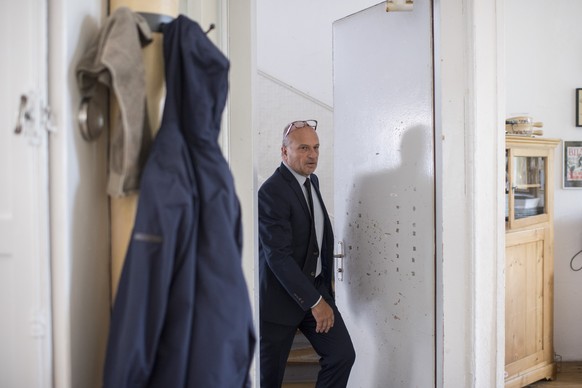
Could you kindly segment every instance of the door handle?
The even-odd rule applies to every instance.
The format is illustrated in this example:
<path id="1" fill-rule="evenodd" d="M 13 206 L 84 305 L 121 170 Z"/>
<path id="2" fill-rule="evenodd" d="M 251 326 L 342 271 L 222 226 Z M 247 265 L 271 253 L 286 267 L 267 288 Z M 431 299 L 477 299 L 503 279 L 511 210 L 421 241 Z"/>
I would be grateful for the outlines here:
<path id="1" fill-rule="evenodd" d="M 343 260 L 345 256 L 344 247 L 343 241 L 338 241 L 337 244 L 337 250 L 335 254 L 333 255 L 335 264 L 335 270 L 337 274 L 337 280 L 339 281 L 343 281 L 343 273 L 344 271 Z"/>

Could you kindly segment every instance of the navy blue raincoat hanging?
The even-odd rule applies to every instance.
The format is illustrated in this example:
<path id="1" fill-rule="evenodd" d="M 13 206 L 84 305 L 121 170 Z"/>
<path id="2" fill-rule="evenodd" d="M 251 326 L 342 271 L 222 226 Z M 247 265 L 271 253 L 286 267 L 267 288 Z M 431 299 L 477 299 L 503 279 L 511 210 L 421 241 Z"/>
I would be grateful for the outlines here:
<path id="1" fill-rule="evenodd" d="M 167 94 L 161 127 L 156 137 L 141 179 L 140 195 L 135 223 L 112 314 L 104 374 L 104 386 L 110 388 L 137 387 L 190 388 L 249 387 L 249 371 L 256 341 L 248 292 L 241 266 L 242 234 L 240 207 L 229 168 L 218 145 L 221 116 L 227 98 L 229 62 L 207 37 L 198 24 L 182 15 L 164 27 L 164 53 Z"/>

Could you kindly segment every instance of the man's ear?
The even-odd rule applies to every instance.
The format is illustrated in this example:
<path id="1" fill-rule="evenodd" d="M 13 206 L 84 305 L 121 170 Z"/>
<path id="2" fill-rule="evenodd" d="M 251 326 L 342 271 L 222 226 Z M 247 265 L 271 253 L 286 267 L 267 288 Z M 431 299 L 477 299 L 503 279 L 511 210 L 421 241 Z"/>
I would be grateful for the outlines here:
<path id="1" fill-rule="evenodd" d="M 281 146 L 281 156 L 283 157 L 287 157 L 287 147 L 283 146 Z"/>

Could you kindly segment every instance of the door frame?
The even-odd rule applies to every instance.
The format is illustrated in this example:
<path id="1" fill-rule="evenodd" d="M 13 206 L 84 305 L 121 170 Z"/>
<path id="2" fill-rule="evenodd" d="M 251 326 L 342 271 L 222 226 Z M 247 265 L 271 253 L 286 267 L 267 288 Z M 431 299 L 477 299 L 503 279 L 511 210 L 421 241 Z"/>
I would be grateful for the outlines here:
<path id="1" fill-rule="evenodd" d="M 442 318 L 437 324 L 437 364 L 437 386 L 502 387 L 504 379 L 504 197 L 500 195 L 504 180 L 504 135 L 503 131 L 505 96 L 503 41 L 503 1 L 483 2 L 476 0 L 461 0 L 454 3 L 441 0 L 434 0 L 435 38 L 435 107 L 437 199 L 437 295 L 437 316 Z"/>

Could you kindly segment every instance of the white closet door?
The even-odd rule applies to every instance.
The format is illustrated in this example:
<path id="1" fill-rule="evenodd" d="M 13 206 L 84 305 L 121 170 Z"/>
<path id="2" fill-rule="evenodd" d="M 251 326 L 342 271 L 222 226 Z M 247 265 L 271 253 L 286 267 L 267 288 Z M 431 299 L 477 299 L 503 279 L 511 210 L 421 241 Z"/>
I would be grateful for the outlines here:
<path id="1" fill-rule="evenodd" d="M 0 84 L 2 88 L 0 95 L 0 326 L 0 387 L 52 387 L 51 349 L 50 278 L 48 236 L 48 178 L 47 138 L 42 111 L 46 100 L 47 48 L 46 2 L 42 0 L 0 1 L 0 50 L 3 59 L 0 63 Z"/>

